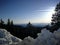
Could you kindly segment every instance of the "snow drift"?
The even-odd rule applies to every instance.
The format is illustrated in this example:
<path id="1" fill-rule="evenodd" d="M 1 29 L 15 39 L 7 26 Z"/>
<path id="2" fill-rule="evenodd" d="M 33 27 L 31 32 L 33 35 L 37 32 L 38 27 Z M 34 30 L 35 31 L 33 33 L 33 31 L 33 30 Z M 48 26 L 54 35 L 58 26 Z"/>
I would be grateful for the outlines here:
<path id="1" fill-rule="evenodd" d="M 52 32 L 54 33 L 48 32 L 50 31 L 45 29 L 41 30 L 41 33 L 36 34 L 39 36 L 35 39 L 34 39 L 31 37 L 30 36 L 26 37 L 22 40 L 12 35 L 4 29 L 0 29 L 0 45 L 60 45 L 60 29 L 57 29 L 59 30 Z"/>
<path id="2" fill-rule="evenodd" d="M 0 45 L 7 45 L 14 44 L 15 45 L 21 42 L 22 40 L 12 35 L 4 29 L 0 29 Z"/>
<path id="3" fill-rule="evenodd" d="M 23 38 L 25 39 L 21 42 L 22 44 L 20 45 L 60 45 L 60 30 L 59 28 L 56 32 L 55 30 L 54 33 L 52 33 L 48 30 L 44 29 L 40 31 L 42 32 L 37 34 L 39 36 L 35 39 L 31 38 L 33 37 L 29 37 Z"/>

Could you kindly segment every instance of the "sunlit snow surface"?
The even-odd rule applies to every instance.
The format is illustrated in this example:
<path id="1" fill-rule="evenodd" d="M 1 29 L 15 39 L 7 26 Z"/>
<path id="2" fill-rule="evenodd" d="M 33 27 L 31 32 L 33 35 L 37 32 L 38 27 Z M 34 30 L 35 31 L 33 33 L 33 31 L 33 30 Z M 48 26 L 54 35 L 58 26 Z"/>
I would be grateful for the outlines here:
<path id="1" fill-rule="evenodd" d="M 4 29 L 0 29 L 0 45 L 9 45 L 13 44 L 14 45 L 20 43 L 22 40 L 12 35 Z"/>
<path id="2" fill-rule="evenodd" d="M 34 39 L 31 37 L 30 36 L 26 37 L 22 40 L 12 35 L 4 29 L 0 29 L 0 45 L 60 45 L 60 29 L 57 29 L 59 30 L 52 32 L 54 33 L 48 32 L 50 31 L 45 29 L 41 30 L 41 33 L 36 34 L 39 36 L 35 39 Z"/>

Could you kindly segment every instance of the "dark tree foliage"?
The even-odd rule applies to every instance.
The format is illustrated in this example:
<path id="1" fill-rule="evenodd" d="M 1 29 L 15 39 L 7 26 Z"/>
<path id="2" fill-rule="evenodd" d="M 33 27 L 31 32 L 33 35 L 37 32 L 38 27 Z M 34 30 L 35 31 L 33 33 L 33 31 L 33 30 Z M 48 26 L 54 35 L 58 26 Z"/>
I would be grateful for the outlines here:
<path id="1" fill-rule="evenodd" d="M 3 26 L 4 24 L 4 22 L 1 18 L 0 23 L 0 28 L 5 26 Z"/>
<path id="2" fill-rule="evenodd" d="M 52 23 L 51 24 L 53 25 L 60 22 L 60 2 L 59 2 L 56 7 L 55 10 L 55 14 L 53 14 L 52 19 Z"/>
<path id="3" fill-rule="evenodd" d="M 8 19 L 7 25 L 10 25 L 10 19 Z"/>
<path id="4" fill-rule="evenodd" d="M 56 6 L 55 11 L 56 11 L 60 10 L 60 1 Z"/>
<path id="5" fill-rule="evenodd" d="M 4 23 L 4 22 L 1 18 L 0 23 L 2 26 Z"/>
<path id="6" fill-rule="evenodd" d="M 30 36 L 34 38 L 38 37 L 37 36 L 37 33 L 40 33 L 42 28 L 43 27 L 36 27 L 34 26 L 29 22 L 26 27 L 24 27 L 20 25 L 15 25 L 13 24 L 13 20 L 10 21 L 10 19 L 7 20 L 7 24 L 5 24 L 2 22 L 4 22 L 1 18 L 0 22 L 0 28 L 6 29 L 8 31 L 13 35 L 19 38 L 23 39 L 28 36 Z M 3 24 L 2 26 L 1 24 L 1 22 Z"/>
<path id="7" fill-rule="evenodd" d="M 51 28 L 52 30 L 51 31 L 57 30 L 60 26 L 60 1 L 56 6 L 55 10 L 55 14 L 52 15 L 52 23 L 51 21 L 52 27 Z"/>
<path id="8" fill-rule="evenodd" d="M 29 22 L 27 25 L 27 27 L 32 27 L 32 24 Z"/>
<path id="9" fill-rule="evenodd" d="M 12 19 L 11 24 L 13 27 L 13 21 Z"/>

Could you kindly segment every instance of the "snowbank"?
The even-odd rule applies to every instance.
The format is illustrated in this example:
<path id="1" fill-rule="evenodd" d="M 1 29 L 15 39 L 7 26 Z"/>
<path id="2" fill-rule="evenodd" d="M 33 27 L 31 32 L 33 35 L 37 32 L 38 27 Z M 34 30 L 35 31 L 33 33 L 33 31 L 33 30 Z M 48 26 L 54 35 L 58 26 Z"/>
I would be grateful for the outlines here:
<path id="1" fill-rule="evenodd" d="M 4 29 L 0 29 L 0 45 L 5 45 L 16 44 L 20 43 L 22 40 L 12 35 Z"/>
<path id="2" fill-rule="evenodd" d="M 29 37 L 23 38 L 25 39 L 21 42 L 22 44 L 20 45 L 60 45 L 60 30 L 59 28 L 56 32 L 55 30 L 54 33 L 49 32 L 49 30 L 45 29 L 41 30 L 41 33 L 36 34 L 39 36 L 35 39 L 31 38 L 33 37 Z"/>
<path id="3" fill-rule="evenodd" d="M 35 44 L 40 45 L 55 45 L 55 39 L 53 33 L 49 32 L 49 30 L 44 29 L 40 32 L 42 33 L 39 33 L 37 39 L 36 37 L 36 41 Z"/>
<path id="4" fill-rule="evenodd" d="M 24 39 L 21 43 L 21 45 L 34 45 L 34 39 L 31 37 L 29 36 L 25 38 Z"/>
<path id="5" fill-rule="evenodd" d="M 36 34 L 39 36 L 35 39 L 34 39 L 31 37 L 30 36 L 26 37 L 22 40 L 12 35 L 4 29 L 0 29 L 0 45 L 3 44 L 1 45 L 6 45 L 4 44 L 9 45 L 60 45 L 60 29 L 57 29 L 59 30 L 52 32 L 54 33 L 48 32 L 50 31 L 45 29 L 41 30 L 41 33 Z"/>

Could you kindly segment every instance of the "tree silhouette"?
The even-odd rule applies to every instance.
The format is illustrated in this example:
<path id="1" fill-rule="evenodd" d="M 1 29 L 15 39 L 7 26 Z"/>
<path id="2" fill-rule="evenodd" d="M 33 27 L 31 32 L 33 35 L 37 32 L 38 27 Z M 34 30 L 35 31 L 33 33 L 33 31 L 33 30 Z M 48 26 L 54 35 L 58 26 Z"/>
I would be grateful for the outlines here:
<path id="1" fill-rule="evenodd" d="M 2 24 L 3 26 L 4 22 L 1 18 L 0 23 L 1 26 Z"/>
<path id="2" fill-rule="evenodd" d="M 13 25 L 13 19 L 11 22 L 11 25 Z"/>
<path id="3" fill-rule="evenodd" d="M 55 12 L 52 16 L 52 20 L 51 25 L 52 25 L 50 29 L 51 29 L 51 33 L 52 32 L 58 29 L 59 27 L 60 29 L 60 2 L 56 5 Z"/>
<path id="4" fill-rule="evenodd" d="M 58 11 L 60 8 L 60 1 L 56 6 L 55 11 Z"/>
<path id="5" fill-rule="evenodd" d="M 55 14 L 53 14 L 52 19 L 52 24 L 51 22 L 52 25 L 59 24 L 60 26 L 60 2 L 59 2 L 56 7 L 55 10 Z"/>
<path id="6" fill-rule="evenodd" d="M 7 25 L 10 25 L 10 19 L 8 19 Z"/>
<path id="7" fill-rule="evenodd" d="M 32 24 L 29 22 L 27 25 L 27 27 L 32 27 Z"/>

